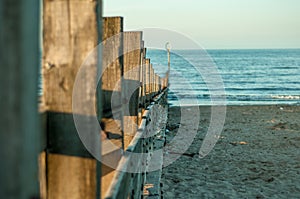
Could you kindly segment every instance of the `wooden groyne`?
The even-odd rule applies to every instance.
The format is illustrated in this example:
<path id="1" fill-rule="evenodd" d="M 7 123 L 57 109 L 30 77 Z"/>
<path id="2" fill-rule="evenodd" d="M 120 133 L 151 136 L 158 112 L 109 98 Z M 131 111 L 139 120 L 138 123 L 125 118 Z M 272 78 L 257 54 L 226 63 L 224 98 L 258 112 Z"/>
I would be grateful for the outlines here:
<path id="1" fill-rule="evenodd" d="M 146 134 L 145 129 L 145 120 L 149 119 L 149 113 L 154 114 L 158 110 L 150 108 L 155 104 L 159 104 L 163 107 L 166 107 L 167 86 L 167 77 L 162 78 L 155 73 L 150 61 L 146 56 L 146 51 L 142 37 L 142 32 L 122 32 L 123 28 L 123 17 L 103 17 L 103 33 L 104 37 L 103 46 L 103 63 L 105 70 L 102 77 L 102 81 L 103 105 L 104 103 L 102 121 L 107 138 L 113 137 L 122 138 L 113 140 L 107 139 L 102 140 L 102 158 L 104 165 L 102 167 L 102 197 L 107 193 L 107 198 L 126 198 L 129 196 L 136 198 L 140 198 L 143 193 L 140 188 L 144 186 L 146 181 L 141 178 L 142 174 L 146 178 L 146 170 L 142 171 L 137 174 L 131 174 L 131 172 L 119 172 L 127 165 L 130 160 L 130 155 L 126 154 L 128 150 L 134 153 L 150 153 L 150 149 L 144 149 L 150 146 L 150 140 L 140 138 L 141 134 Z M 118 149 L 112 150 L 110 146 L 111 142 L 120 147 Z M 154 122 L 154 119 L 151 123 L 147 122 L 147 125 L 158 125 L 161 120 Z M 115 168 L 105 165 L 106 160 Z M 111 57 L 117 57 L 119 58 L 111 62 Z M 111 162 L 113 158 L 115 163 Z"/>
<path id="2" fill-rule="evenodd" d="M 143 198 L 147 181 L 148 166 L 155 147 L 154 140 L 163 135 L 166 120 L 167 108 L 168 74 L 163 78 L 156 74 L 149 59 L 146 55 L 142 32 L 127 32 L 123 30 L 123 17 L 102 17 L 102 2 L 98 0 L 90 1 L 76 1 L 44 0 L 41 11 L 39 5 L 34 1 L 29 0 L 20 5 L 14 0 L 9 0 L 7 12 L 0 12 L 5 30 L 1 34 L 1 45 L 1 77 L 4 82 L 1 86 L 1 109 L 5 114 L 0 115 L 1 129 L 1 156 L 2 160 L 0 198 L 41 198 L 45 199 L 119 198 Z M 89 134 L 88 141 L 94 148 L 87 148 L 78 134 L 78 128 L 74 121 L 74 115 L 84 120 L 86 125 L 84 131 Z M 100 43 L 102 48 L 96 49 L 97 58 L 87 63 L 87 70 L 78 77 L 82 65 L 88 56 Z M 74 85 L 79 78 L 79 88 L 85 92 L 75 96 L 80 99 L 80 108 L 74 107 Z M 39 70 L 41 71 L 43 92 L 40 103 L 38 101 Z M 93 118 L 97 118 L 101 132 L 92 126 Z M 89 151 L 93 151 L 101 157 L 101 161 L 97 160 Z M 42 20 L 42 32 L 39 31 L 39 16 Z M 146 154 L 141 158 L 134 158 L 134 154 Z M 42 54 L 39 53 L 39 46 L 42 46 Z M 38 63 L 41 55 L 43 63 Z M 11 29 L 12 24 L 18 31 Z M 133 163 L 136 171 L 131 170 Z M 90 90 L 96 86 L 96 90 Z M 19 12 L 15 12 L 16 7 Z"/>

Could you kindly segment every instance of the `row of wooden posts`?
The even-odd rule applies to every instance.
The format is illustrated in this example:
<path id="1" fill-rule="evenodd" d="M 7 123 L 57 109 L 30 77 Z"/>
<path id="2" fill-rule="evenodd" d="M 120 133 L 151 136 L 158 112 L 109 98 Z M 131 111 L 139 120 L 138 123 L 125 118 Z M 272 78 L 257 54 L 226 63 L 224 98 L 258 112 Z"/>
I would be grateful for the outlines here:
<path id="1" fill-rule="evenodd" d="M 108 139 L 102 141 L 102 145 L 106 146 L 106 142 L 112 142 L 121 149 L 112 151 L 109 147 L 102 147 L 102 159 L 104 163 L 108 159 L 114 159 L 116 168 L 118 163 L 122 156 L 122 151 L 126 150 L 135 135 L 142 120 L 143 113 L 157 95 L 166 89 L 168 84 L 167 75 L 163 78 L 159 76 L 155 73 L 150 60 L 146 56 L 146 48 L 144 48 L 144 43 L 142 39 L 142 32 L 123 32 L 123 17 L 103 17 L 103 65 L 105 69 L 102 74 L 103 115 L 102 119 L 105 135 Z M 115 174 L 114 169 L 104 165 L 102 168 L 102 194 L 105 194 Z M 122 138 L 121 139 L 109 140 L 113 136 Z M 118 57 L 117 61 L 111 58 Z M 121 79 L 121 85 L 117 84 Z"/>
<path id="2" fill-rule="evenodd" d="M 18 1 L 14 0 L 2 0 L 0 4 L 0 18 L 2 23 L 0 37 L 0 76 L 2 83 L 0 87 L 1 95 L 0 108 L 2 112 L 0 119 L 1 132 L 0 136 L 0 155 L 1 159 L 0 180 L 0 198 L 21 198 L 66 199 L 99 198 L 103 197 L 110 184 L 116 170 L 105 165 L 93 157 L 78 135 L 77 127 L 74 123 L 74 114 L 83 118 L 87 125 L 84 130 L 93 136 L 88 138 L 94 145 L 94 150 L 100 152 L 102 160 L 113 158 L 116 166 L 135 135 L 145 109 L 150 105 L 154 97 L 164 92 L 168 85 L 168 71 L 165 77 L 161 77 L 155 74 L 150 59 L 146 58 L 146 51 L 142 37 L 142 32 L 123 32 L 123 17 L 102 17 L 102 0 L 67 1 L 55 0 L 44 0 L 41 7 L 37 1 L 31 0 Z M 80 108 L 74 107 L 74 83 L 77 78 L 84 91 L 77 97 L 81 100 Z M 96 132 L 94 127 L 88 125 L 95 116 L 101 124 L 102 132 Z M 84 62 L 89 66 L 79 78 L 78 73 Z M 38 97 L 38 86 L 40 82 L 40 70 L 42 78 L 42 96 Z M 96 58 L 91 61 L 85 60 L 92 51 L 96 52 Z M 111 150 L 105 146 L 107 142 L 112 142 L 118 149 Z M 95 90 L 89 88 L 94 88 L 99 77 L 102 77 Z M 92 104 L 95 109 L 90 109 L 87 104 Z M 100 48 L 94 48 L 100 44 Z"/>

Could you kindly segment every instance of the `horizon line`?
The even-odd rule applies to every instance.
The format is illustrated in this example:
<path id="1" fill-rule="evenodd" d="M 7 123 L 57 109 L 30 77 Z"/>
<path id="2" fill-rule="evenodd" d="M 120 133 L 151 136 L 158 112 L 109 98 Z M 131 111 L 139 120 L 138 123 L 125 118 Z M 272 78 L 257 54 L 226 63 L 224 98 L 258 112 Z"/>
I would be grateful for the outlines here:
<path id="1" fill-rule="evenodd" d="M 204 50 L 300 50 L 300 47 L 291 47 L 287 48 L 175 48 L 170 50 L 201 50 L 199 49 Z M 152 50 L 154 49 L 159 50 L 166 50 L 162 48 L 148 47 L 146 47 L 147 49 Z"/>

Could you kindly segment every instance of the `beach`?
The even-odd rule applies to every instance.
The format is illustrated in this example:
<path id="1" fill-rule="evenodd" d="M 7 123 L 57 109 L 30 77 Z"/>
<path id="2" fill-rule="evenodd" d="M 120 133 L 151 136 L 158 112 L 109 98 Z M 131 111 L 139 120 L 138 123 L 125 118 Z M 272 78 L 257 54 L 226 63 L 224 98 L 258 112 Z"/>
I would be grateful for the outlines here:
<path id="1" fill-rule="evenodd" d="M 162 175 L 162 190 L 164 198 L 268 198 L 300 198 L 300 106 L 276 105 L 263 105 L 261 106 L 228 106 L 227 108 L 225 124 L 217 143 L 211 152 L 205 157 L 200 159 L 198 153 L 209 126 L 211 114 L 211 107 L 207 106 L 200 106 L 200 120 L 192 115 L 184 121 L 180 121 L 181 111 L 190 111 L 195 110 L 195 107 L 170 107 L 167 127 L 166 140 L 166 146 L 168 146 L 176 135 L 178 128 L 184 128 L 188 136 L 191 128 L 196 129 L 197 133 L 193 142 L 180 158 L 168 166 L 163 168 Z M 164 158 L 169 158 L 171 151 L 165 146 Z"/>

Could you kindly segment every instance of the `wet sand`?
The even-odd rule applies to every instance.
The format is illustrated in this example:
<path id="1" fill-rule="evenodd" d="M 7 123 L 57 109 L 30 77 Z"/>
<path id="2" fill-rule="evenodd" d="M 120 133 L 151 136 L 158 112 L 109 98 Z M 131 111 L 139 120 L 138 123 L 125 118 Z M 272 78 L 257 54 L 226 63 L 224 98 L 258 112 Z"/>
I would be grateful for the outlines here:
<path id="1" fill-rule="evenodd" d="M 213 150 L 205 157 L 200 159 L 198 155 L 199 150 L 207 131 L 208 126 L 210 122 L 210 107 L 200 107 L 200 119 L 199 126 L 196 118 L 191 113 L 190 118 L 180 122 L 180 107 L 170 107 L 169 112 L 168 129 L 166 146 L 170 145 L 179 128 L 185 128 L 187 136 L 191 129 L 196 129 L 197 134 L 193 142 L 186 152 L 172 164 L 163 169 L 162 180 L 163 185 L 162 189 L 164 198 L 267 198 L 300 198 L 300 106 L 228 106 L 225 124 L 221 135 Z M 172 151 L 167 147 L 163 158 L 168 158 Z M 195 107 L 185 107 L 184 110 L 188 112 L 195 109 Z"/>

